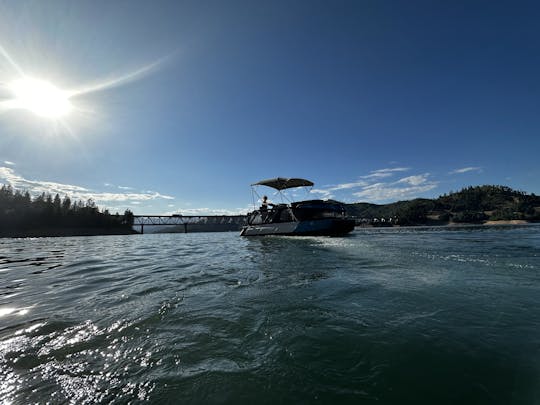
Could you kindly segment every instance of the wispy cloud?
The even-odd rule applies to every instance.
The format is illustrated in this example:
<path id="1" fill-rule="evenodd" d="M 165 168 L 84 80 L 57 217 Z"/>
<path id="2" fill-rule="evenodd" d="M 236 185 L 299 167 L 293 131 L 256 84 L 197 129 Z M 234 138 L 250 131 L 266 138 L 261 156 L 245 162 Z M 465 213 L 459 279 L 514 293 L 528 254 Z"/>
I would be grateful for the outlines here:
<path id="1" fill-rule="evenodd" d="M 335 198 L 344 201 L 358 201 L 358 199 L 370 202 L 385 202 L 391 200 L 408 199 L 417 197 L 424 193 L 437 187 L 439 182 L 432 180 L 429 173 L 412 175 L 400 178 L 396 175 L 412 170 L 410 168 L 404 167 L 396 167 L 375 170 L 366 175 L 360 176 L 358 181 L 326 186 L 311 191 L 318 194 L 323 198 Z"/>
<path id="2" fill-rule="evenodd" d="M 327 186 L 312 190 L 311 192 L 318 194 L 323 198 L 336 198 L 341 200 L 348 201 L 354 197 L 375 196 L 374 192 L 370 193 L 369 190 L 375 190 L 378 186 L 386 184 L 379 182 L 383 179 L 388 179 L 411 169 L 407 167 L 391 167 L 374 170 L 365 175 L 359 176 L 359 180 L 356 181 Z M 404 189 L 404 183 L 414 187 L 420 186 L 425 180 L 425 175 L 417 175 L 403 178 L 400 180 L 387 184 L 394 184 L 394 188 Z M 381 196 L 386 194 L 391 195 L 390 191 L 380 192 Z M 351 192 L 359 188 L 361 191 Z M 388 199 L 392 197 L 386 197 L 383 199 Z"/>
<path id="3" fill-rule="evenodd" d="M 429 177 L 429 173 L 425 173 L 427 174 L 417 175 L 411 176 L 403 178 L 397 181 L 396 183 L 399 184 L 403 183 L 412 185 L 413 186 L 418 186 L 427 182 L 427 178 Z"/>
<path id="4" fill-rule="evenodd" d="M 460 174 L 470 172 L 481 172 L 483 168 L 479 167 L 463 167 L 465 168 L 461 168 L 450 171 L 449 174 Z"/>
<path id="5" fill-rule="evenodd" d="M 355 196 L 371 202 L 382 202 L 390 200 L 403 200 L 413 198 L 417 198 L 422 193 L 431 190 L 437 186 L 437 184 L 430 184 L 421 186 L 403 187 L 394 187 L 383 184 L 376 184 L 366 188 L 360 192 L 354 193 Z"/>
<path id="6" fill-rule="evenodd" d="M 166 213 L 163 215 L 168 215 L 179 214 L 189 216 L 195 216 L 199 215 L 203 216 L 208 215 L 244 215 L 248 212 L 253 210 L 252 206 L 247 208 L 225 209 L 201 208 L 180 208 Z"/>
<path id="7" fill-rule="evenodd" d="M 3 163 L 10 166 L 15 166 L 15 163 L 10 161 L 5 160 Z"/>
<path id="8" fill-rule="evenodd" d="M 334 197 L 333 193 L 328 189 L 312 189 L 310 192 L 313 194 L 320 194 L 321 197 L 319 198 L 326 199 L 330 199 Z"/>
<path id="9" fill-rule="evenodd" d="M 334 191 L 350 189 L 360 187 L 367 185 L 368 184 L 364 181 L 358 181 L 356 182 L 339 184 L 335 186 L 330 188 L 330 190 Z"/>
<path id="10" fill-rule="evenodd" d="M 104 186 L 109 187 L 115 187 L 121 190 L 134 190 L 134 188 L 133 187 L 123 186 L 117 186 L 111 183 L 104 183 Z"/>
<path id="11" fill-rule="evenodd" d="M 171 200 L 175 198 L 173 197 L 156 192 L 124 193 L 120 193 L 100 192 L 79 186 L 60 183 L 37 180 L 29 180 L 18 174 L 12 168 L 6 167 L 0 167 L 0 183 L 6 183 L 19 190 L 26 190 L 32 194 L 37 195 L 44 192 L 52 194 L 67 195 L 73 199 L 87 200 L 92 199 L 99 205 L 105 207 L 109 207 L 119 202 L 138 205 L 142 202 L 160 199 Z"/>
<path id="12" fill-rule="evenodd" d="M 368 185 L 369 183 L 363 180 L 355 182 L 345 183 L 334 185 L 329 186 L 325 188 L 313 189 L 312 188 L 311 193 L 320 194 L 324 198 L 333 198 L 335 192 L 343 191 L 361 187 Z"/>
<path id="13" fill-rule="evenodd" d="M 406 177 L 394 182 L 380 182 L 369 185 L 365 187 L 360 191 L 353 194 L 356 197 L 372 202 L 381 202 L 391 200 L 401 200 L 419 197 L 422 193 L 432 190 L 438 186 L 438 182 L 429 179 L 429 173 Z"/>
<path id="14" fill-rule="evenodd" d="M 398 168 L 387 168 L 375 170 L 370 172 L 370 174 L 363 176 L 360 177 L 363 179 L 375 179 L 391 177 L 392 176 L 399 172 L 404 172 L 410 170 L 410 168 L 400 167 L 396 167 Z"/>
<path id="15" fill-rule="evenodd" d="M 0 167 L 0 181 L 9 184 L 14 188 L 27 190 L 33 194 L 39 194 L 43 192 L 47 192 L 53 194 L 57 193 L 62 194 L 74 195 L 75 194 L 83 194 L 91 191 L 83 187 L 52 182 L 31 180 L 26 179 L 15 172 L 13 168 L 7 167 Z"/>

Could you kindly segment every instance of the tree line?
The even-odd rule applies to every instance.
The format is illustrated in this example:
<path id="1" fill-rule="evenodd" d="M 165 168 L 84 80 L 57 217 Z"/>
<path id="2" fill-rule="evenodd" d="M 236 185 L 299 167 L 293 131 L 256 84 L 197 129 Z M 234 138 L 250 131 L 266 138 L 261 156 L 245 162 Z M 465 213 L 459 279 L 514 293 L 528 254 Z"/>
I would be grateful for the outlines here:
<path id="1" fill-rule="evenodd" d="M 92 199 L 85 201 L 73 200 L 67 195 L 62 198 L 57 194 L 53 196 L 44 192 L 34 197 L 27 191 L 14 190 L 11 185 L 3 185 L 0 189 L 0 234 L 8 234 L 12 231 L 26 231 L 33 230 L 77 228 L 106 229 L 130 229 L 133 224 L 133 213 L 127 209 L 122 216 L 118 213 L 112 214 L 106 209 L 100 210 Z"/>

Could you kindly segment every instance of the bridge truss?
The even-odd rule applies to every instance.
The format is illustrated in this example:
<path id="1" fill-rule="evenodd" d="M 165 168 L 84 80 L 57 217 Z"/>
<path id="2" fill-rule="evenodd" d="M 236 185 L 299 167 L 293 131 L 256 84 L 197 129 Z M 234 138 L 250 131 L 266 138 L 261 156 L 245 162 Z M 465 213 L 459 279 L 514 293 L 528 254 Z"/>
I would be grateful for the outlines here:
<path id="1" fill-rule="evenodd" d="M 195 216 L 173 215 L 169 216 L 163 215 L 133 215 L 133 227 L 140 227 L 140 233 L 143 234 L 145 225 L 152 226 L 175 226 L 183 225 L 184 229 L 184 233 L 188 233 L 188 224 L 197 224 L 220 225 L 237 223 L 241 223 L 247 219 L 245 215 L 220 216 L 218 215 L 201 215 Z"/>

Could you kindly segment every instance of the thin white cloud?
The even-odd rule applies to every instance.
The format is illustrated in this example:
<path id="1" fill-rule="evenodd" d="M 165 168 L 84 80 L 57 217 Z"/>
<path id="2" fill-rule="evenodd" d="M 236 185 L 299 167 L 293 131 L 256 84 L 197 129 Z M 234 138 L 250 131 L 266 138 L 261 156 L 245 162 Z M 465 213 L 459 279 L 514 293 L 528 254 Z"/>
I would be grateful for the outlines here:
<path id="1" fill-rule="evenodd" d="M 470 172 L 481 172 L 483 168 L 479 167 L 463 167 L 465 168 L 456 169 L 449 172 L 449 174 L 460 174 Z"/>
<path id="2" fill-rule="evenodd" d="M 397 167 L 393 168 L 389 168 L 379 169 L 371 172 L 374 173 L 386 173 L 401 172 L 410 170 L 410 168 L 404 167 Z"/>
<path id="3" fill-rule="evenodd" d="M 373 184 L 373 181 L 377 181 L 394 176 L 399 173 L 405 172 L 410 170 L 410 168 L 404 167 L 394 167 L 390 168 L 385 168 L 371 171 L 368 175 L 360 176 L 358 181 L 342 183 L 335 185 L 331 185 L 311 190 L 311 193 L 319 194 L 323 198 L 328 199 L 333 198 L 337 198 L 343 201 L 350 201 L 352 196 L 362 196 L 365 191 L 384 183 L 377 183 Z M 406 177 L 398 181 L 399 182 L 413 185 L 417 184 L 418 185 L 425 181 L 426 175 L 412 176 Z M 360 191 L 350 194 L 353 189 L 361 189 Z"/>
<path id="4" fill-rule="evenodd" d="M 115 187 L 122 190 L 131 190 L 135 189 L 133 187 L 123 186 L 117 186 L 111 183 L 104 183 L 104 186 L 109 187 Z"/>
<path id="5" fill-rule="evenodd" d="M 15 163 L 10 161 L 5 160 L 3 163 L 9 166 L 15 166 Z"/>
<path id="6" fill-rule="evenodd" d="M 429 173 L 425 173 L 427 174 L 417 175 L 411 176 L 403 178 L 397 181 L 397 183 L 402 183 L 409 184 L 413 186 L 417 186 L 422 184 L 426 182 L 428 177 L 429 177 Z"/>
<path id="7" fill-rule="evenodd" d="M 44 192 L 52 194 L 67 195 L 73 199 L 84 200 L 93 199 L 99 206 L 109 207 L 113 204 L 119 202 L 129 202 L 131 203 L 161 199 L 170 200 L 174 199 L 174 197 L 154 192 L 128 193 L 118 193 L 100 192 L 79 186 L 60 183 L 36 180 L 29 180 L 18 174 L 12 168 L 6 167 L 0 167 L 0 183 L 6 183 L 19 190 L 26 190 L 33 195 L 37 195 Z"/>
<path id="8" fill-rule="evenodd" d="M 331 191 L 335 191 L 344 190 L 361 187 L 366 186 L 368 183 L 365 181 L 359 181 L 355 182 L 339 184 L 328 189 Z"/>
<path id="9" fill-rule="evenodd" d="M 74 194 L 75 198 L 87 198 L 91 198 L 97 202 L 100 201 L 129 201 L 133 200 L 138 201 L 147 201 L 159 199 L 166 199 L 170 200 L 175 198 L 174 197 L 160 194 L 156 192 L 152 193 L 111 193 L 97 192 L 87 191 L 80 197 L 81 193 L 77 194 Z"/>
<path id="10" fill-rule="evenodd" d="M 426 172 L 425 174 L 409 176 L 393 182 L 379 182 L 366 186 L 360 191 L 352 194 L 356 197 L 372 202 L 382 202 L 390 200 L 401 200 L 415 198 L 419 197 L 420 195 L 437 187 L 439 183 L 436 181 L 429 179 L 430 174 Z"/>
<path id="11" fill-rule="evenodd" d="M 371 171 L 369 175 L 361 176 L 362 179 L 375 179 L 391 177 L 392 176 L 398 172 L 402 172 L 410 170 L 409 168 L 402 167 L 399 167 L 395 168 L 387 168 Z"/>
<path id="12" fill-rule="evenodd" d="M 359 180 L 359 181 L 328 186 L 327 188 L 313 189 L 312 188 L 311 193 L 320 194 L 324 198 L 329 199 L 334 197 L 334 192 L 339 191 L 349 190 L 355 188 L 363 187 L 369 184 L 369 183 L 363 180 Z"/>
<path id="13" fill-rule="evenodd" d="M 333 195 L 331 191 L 330 190 L 322 189 L 312 189 L 309 193 L 320 194 L 322 199 L 328 199 L 333 198 Z"/>
<path id="14" fill-rule="evenodd" d="M 364 199 L 371 202 L 381 202 L 389 200 L 402 200 L 416 198 L 422 193 L 429 191 L 437 187 L 437 183 L 431 183 L 426 185 L 406 187 L 392 187 L 391 185 L 383 184 L 378 184 L 373 187 L 366 188 L 360 192 L 354 193 L 354 196 Z"/>
<path id="15" fill-rule="evenodd" d="M 162 215 L 172 215 L 177 214 L 188 216 L 194 216 L 219 215 L 244 215 L 248 212 L 254 210 L 251 206 L 250 208 L 238 208 L 229 210 L 227 209 L 200 208 L 193 209 L 185 208 L 187 209 L 180 208 L 173 211 L 166 212 Z"/>
<path id="16" fill-rule="evenodd" d="M 14 169 L 7 167 L 0 167 L 0 180 L 9 184 L 16 189 L 23 189 L 28 191 L 33 194 L 40 194 L 43 192 L 47 192 L 53 194 L 59 193 L 60 194 L 66 194 L 71 195 L 77 193 L 85 193 L 91 191 L 85 188 L 77 186 L 52 182 L 29 180 L 15 173 Z"/>

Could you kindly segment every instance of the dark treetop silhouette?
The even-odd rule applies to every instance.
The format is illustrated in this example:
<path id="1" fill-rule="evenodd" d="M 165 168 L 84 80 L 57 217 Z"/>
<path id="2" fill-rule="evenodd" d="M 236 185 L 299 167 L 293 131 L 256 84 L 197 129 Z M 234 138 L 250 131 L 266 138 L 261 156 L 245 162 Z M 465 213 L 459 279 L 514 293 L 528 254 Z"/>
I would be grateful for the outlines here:
<path id="1" fill-rule="evenodd" d="M 132 233 L 133 213 L 127 209 L 123 215 L 117 214 L 110 214 L 108 210 L 100 210 L 90 198 L 87 202 L 73 201 L 67 196 L 62 199 L 57 193 L 54 197 L 50 194 L 44 193 L 32 198 L 28 191 L 24 192 L 13 189 L 10 185 L 0 187 L 0 236 L 53 236 L 109 234 L 121 234 Z"/>

